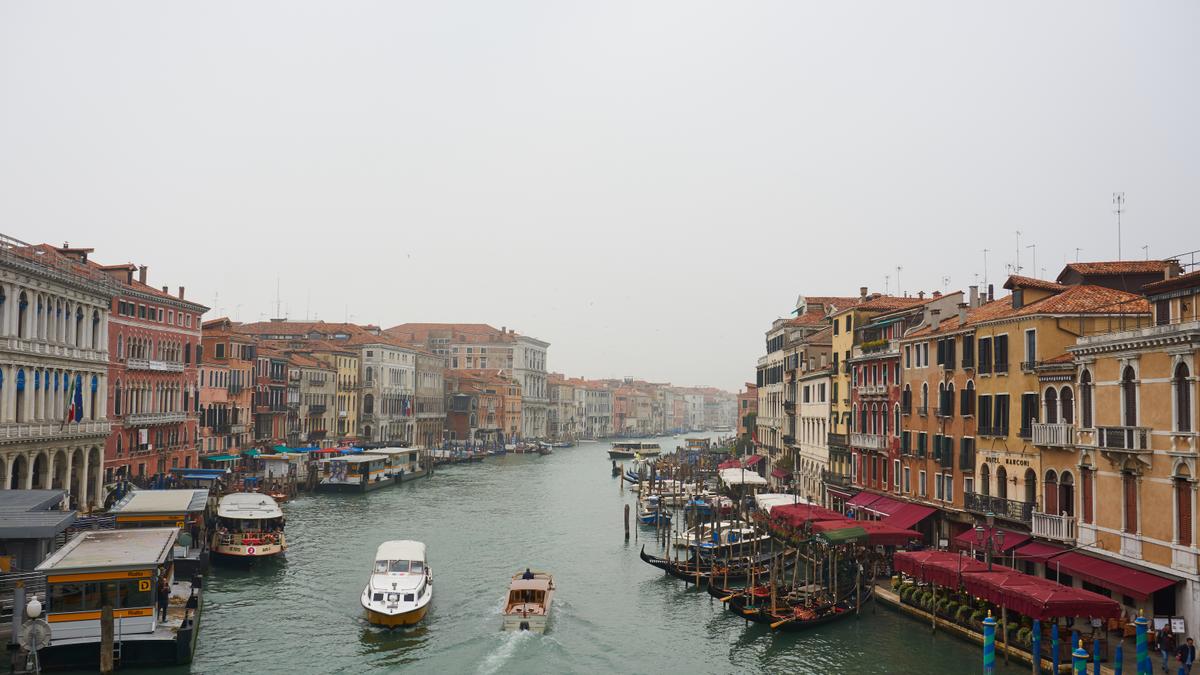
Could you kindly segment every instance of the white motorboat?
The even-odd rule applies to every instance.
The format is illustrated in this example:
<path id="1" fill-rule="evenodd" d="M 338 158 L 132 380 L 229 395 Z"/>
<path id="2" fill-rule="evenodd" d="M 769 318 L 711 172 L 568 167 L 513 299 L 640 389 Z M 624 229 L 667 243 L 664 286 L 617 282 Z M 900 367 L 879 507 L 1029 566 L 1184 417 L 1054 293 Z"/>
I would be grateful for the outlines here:
<path id="1" fill-rule="evenodd" d="M 361 603 L 371 624 L 391 627 L 412 625 L 420 621 L 425 615 L 432 600 L 432 576 L 426 560 L 426 547 L 424 543 L 411 540 L 395 540 L 382 543 L 377 549 L 371 576 L 361 595 Z"/>

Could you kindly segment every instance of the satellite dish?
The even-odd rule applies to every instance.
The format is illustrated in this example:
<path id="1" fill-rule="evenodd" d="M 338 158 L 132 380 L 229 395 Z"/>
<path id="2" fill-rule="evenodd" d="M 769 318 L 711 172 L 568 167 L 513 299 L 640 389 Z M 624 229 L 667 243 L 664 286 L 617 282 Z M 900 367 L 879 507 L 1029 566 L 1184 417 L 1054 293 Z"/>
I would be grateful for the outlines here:
<path id="1" fill-rule="evenodd" d="M 32 652 L 50 645 L 52 631 L 49 623 L 42 619 L 36 619 L 24 623 L 19 631 L 18 640 L 19 644 L 25 649 Z"/>

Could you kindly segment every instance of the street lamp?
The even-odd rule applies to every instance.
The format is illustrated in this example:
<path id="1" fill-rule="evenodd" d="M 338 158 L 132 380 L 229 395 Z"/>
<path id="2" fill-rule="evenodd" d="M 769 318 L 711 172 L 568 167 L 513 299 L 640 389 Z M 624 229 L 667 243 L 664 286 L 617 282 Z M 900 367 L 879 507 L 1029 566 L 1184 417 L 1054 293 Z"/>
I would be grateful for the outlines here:
<path id="1" fill-rule="evenodd" d="M 986 515 L 986 526 L 977 524 L 975 528 L 975 542 L 977 547 L 985 550 L 988 572 L 992 572 L 992 557 L 994 552 L 1002 551 L 1005 534 L 1004 530 L 995 527 L 995 514 L 989 511 Z"/>

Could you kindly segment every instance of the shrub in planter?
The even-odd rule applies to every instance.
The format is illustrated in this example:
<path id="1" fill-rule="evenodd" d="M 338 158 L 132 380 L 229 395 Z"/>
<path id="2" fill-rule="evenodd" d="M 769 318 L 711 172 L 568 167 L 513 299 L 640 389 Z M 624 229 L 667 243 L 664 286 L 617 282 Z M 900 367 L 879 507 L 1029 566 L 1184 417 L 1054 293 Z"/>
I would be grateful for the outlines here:
<path id="1" fill-rule="evenodd" d="M 899 595 L 902 602 L 908 602 L 912 593 L 912 586 L 906 585 L 907 586 L 902 586 L 899 592 Z"/>
<path id="2" fill-rule="evenodd" d="M 893 576 L 891 580 L 891 587 L 894 592 L 901 586 L 901 578 L 898 576 Z"/>
<path id="3" fill-rule="evenodd" d="M 1017 632 L 1017 642 L 1021 645 L 1027 647 L 1031 645 L 1032 641 L 1032 630 L 1028 627 L 1022 627 Z"/>
<path id="4" fill-rule="evenodd" d="M 976 609 L 971 615 L 970 620 L 973 625 L 980 624 L 986 616 L 986 613 L 980 609 Z"/>
<path id="5" fill-rule="evenodd" d="M 971 614 L 971 608 L 967 605 L 961 605 L 954 614 L 955 621 L 961 624 L 965 623 Z"/>
<path id="6" fill-rule="evenodd" d="M 950 617 L 956 617 L 959 610 L 961 606 L 958 602 L 954 600 L 949 600 L 945 609 L 945 614 Z"/>

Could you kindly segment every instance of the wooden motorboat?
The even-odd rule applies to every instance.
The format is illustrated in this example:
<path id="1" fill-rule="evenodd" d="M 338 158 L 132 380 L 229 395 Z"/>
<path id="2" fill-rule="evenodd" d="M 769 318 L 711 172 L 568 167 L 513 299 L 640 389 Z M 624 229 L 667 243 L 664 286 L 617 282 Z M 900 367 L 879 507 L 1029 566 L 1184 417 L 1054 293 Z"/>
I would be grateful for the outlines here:
<path id="1" fill-rule="evenodd" d="M 371 624 L 389 627 L 405 626 L 417 623 L 424 617 L 432 600 L 432 576 L 426 560 L 426 547 L 424 543 L 410 540 L 385 541 L 377 548 L 371 576 L 361 595 L 361 603 Z"/>
<path id="2" fill-rule="evenodd" d="M 503 612 L 503 629 L 527 631 L 541 633 L 545 632 L 555 589 L 553 576 L 545 572 L 535 572 L 528 570 L 512 576 Z"/>

